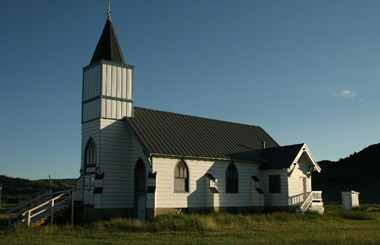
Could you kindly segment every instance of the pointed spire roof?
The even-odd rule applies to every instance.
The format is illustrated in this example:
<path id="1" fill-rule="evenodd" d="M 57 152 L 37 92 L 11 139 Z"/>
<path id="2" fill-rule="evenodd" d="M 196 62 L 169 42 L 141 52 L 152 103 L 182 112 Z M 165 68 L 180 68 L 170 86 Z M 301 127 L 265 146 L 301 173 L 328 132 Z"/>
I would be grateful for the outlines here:
<path id="1" fill-rule="evenodd" d="M 108 13 L 108 18 L 104 27 L 96 48 L 92 58 L 90 64 L 92 64 L 103 59 L 104 60 L 106 60 L 119 63 L 126 64 L 116 35 L 110 16 L 110 9 Z"/>

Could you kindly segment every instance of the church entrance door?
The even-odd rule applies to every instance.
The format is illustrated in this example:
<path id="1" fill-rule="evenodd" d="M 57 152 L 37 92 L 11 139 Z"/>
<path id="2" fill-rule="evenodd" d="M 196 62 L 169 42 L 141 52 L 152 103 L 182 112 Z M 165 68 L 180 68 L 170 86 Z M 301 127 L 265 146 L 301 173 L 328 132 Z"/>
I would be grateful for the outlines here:
<path id="1" fill-rule="evenodd" d="M 140 195 L 136 197 L 138 198 L 137 203 L 138 201 L 137 208 L 137 218 L 142 221 L 145 221 L 146 215 L 145 213 L 146 207 L 145 194 L 144 196 Z"/>
<path id="2" fill-rule="evenodd" d="M 135 194 L 134 209 L 135 217 L 142 221 L 145 221 L 146 217 L 146 171 L 144 162 L 140 159 L 139 159 L 135 167 Z"/>

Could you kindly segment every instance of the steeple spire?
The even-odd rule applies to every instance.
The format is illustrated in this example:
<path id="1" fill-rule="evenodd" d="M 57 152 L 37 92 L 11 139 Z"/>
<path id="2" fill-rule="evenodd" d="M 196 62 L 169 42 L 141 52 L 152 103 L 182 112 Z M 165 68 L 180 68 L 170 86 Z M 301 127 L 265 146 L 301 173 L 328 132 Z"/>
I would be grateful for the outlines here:
<path id="1" fill-rule="evenodd" d="M 101 60 L 106 60 L 119 63 L 126 64 L 122 53 L 119 44 L 111 19 L 111 15 L 110 0 L 108 2 L 108 9 L 107 13 L 108 17 L 102 33 L 90 63 L 91 64 Z"/>
<path id="2" fill-rule="evenodd" d="M 112 21 L 111 20 L 111 11 L 112 13 L 110 5 L 110 0 L 108 0 L 108 12 L 107 10 L 108 20 Z"/>

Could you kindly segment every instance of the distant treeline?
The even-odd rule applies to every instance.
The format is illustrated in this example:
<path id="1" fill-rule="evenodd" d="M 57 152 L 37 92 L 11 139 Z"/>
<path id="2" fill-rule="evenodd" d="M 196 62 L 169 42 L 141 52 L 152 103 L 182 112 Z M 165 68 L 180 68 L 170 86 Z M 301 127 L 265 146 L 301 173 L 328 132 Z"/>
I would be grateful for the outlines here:
<path id="1" fill-rule="evenodd" d="M 360 192 L 359 199 L 361 203 L 371 203 L 380 204 L 379 185 L 380 187 L 380 143 L 368 147 L 357 153 L 356 152 L 347 157 L 336 162 L 326 160 L 318 162 L 322 169 L 322 173 L 314 173 L 312 178 L 313 184 L 313 190 L 319 190 L 323 191 L 323 198 L 325 203 L 341 203 L 341 191 L 348 191 L 352 190 Z M 3 187 L 1 202 L 7 204 L 16 203 L 20 200 L 31 198 L 39 194 L 49 191 L 50 187 L 50 182 L 48 179 L 40 180 L 30 180 L 26 179 L 9 177 L 0 174 L 0 183 Z M 75 187 L 76 179 L 51 179 L 51 185 L 52 190 L 57 191 Z"/>
<path id="2" fill-rule="evenodd" d="M 380 204 L 380 192 L 379 188 L 380 184 L 380 144 L 374 144 L 357 153 L 356 152 L 347 157 L 336 162 L 328 161 L 324 161 L 318 162 L 322 169 L 322 172 L 313 174 L 313 190 L 323 190 L 323 200 L 328 203 L 341 203 L 341 192 L 354 190 L 360 192 L 359 196 L 359 200 L 361 203 Z"/>

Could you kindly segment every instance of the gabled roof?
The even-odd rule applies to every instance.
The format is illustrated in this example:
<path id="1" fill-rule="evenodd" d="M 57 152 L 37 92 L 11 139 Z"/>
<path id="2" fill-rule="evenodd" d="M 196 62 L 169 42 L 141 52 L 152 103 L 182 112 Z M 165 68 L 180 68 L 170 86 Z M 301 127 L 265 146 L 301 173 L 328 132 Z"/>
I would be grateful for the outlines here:
<path id="1" fill-rule="evenodd" d="M 264 158 L 263 162 L 259 168 L 263 170 L 268 169 L 282 169 L 289 168 L 292 164 L 301 160 L 304 153 L 306 153 L 309 164 L 314 167 L 315 170 L 319 172 L 322 170 L 312 155 L 306 144 L 297 144 L 293 145 L 283 146 L 267 148 L 261 153 Z"/>
<path id="2" fill-rule="evenodd" d="M 295 144 L 297 145 L 292 145 L 277 147 L 267 148 L 263 151 L 262 155 L 263 155 L 265 159 L 264 163 L 260 166 L 260 169 L 279 169 L 286 168 L 290 167 L 290 166 L 296 158 L 298 154 L 301 150 L 304 144 Z"/>
<path id="3" fill-rule="evenodd" d="M 261 127 L 223 121 L 179 114 L 135 107 L 134 110 L 134 118 L 126 118 L 126 123 L 133 131 L 143 145 L 150 154 L 165 155 L 181 157 L 187 157 L 217 159 L 253 162 L 261 158 L 262 141 L 265 141 L 267 147 L 278 147 L 279 145 Z"/>
<path id="4" fill-rule="evenodd" d="M 92 64 L 103 59 L 104 60 L 125 64 L 125 62 L 114 28 L 111 20 L 109 19 L 108 18 L 104 27 L 96 48 L 92 58 L 90 64 Z"/>

